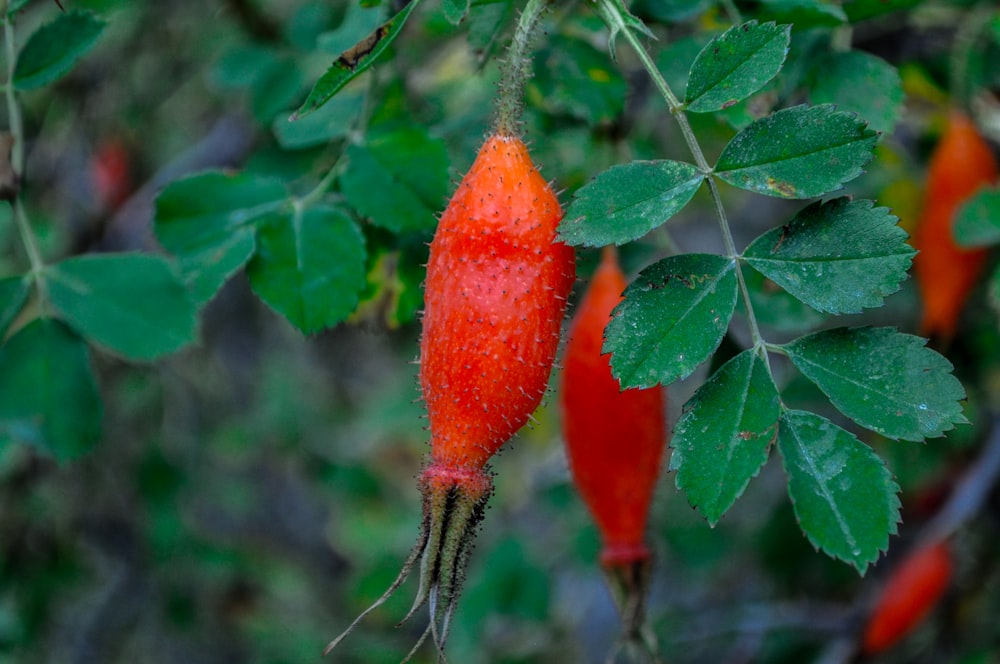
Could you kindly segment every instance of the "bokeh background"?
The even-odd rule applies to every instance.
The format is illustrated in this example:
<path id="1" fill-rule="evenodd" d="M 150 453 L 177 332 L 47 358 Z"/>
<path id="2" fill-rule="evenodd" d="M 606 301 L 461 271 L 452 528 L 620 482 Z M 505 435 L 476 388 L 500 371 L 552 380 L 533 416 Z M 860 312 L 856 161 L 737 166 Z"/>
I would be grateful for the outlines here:
<path id="1" fill-rule="evenodd" d="M 416 379 L 421 248 L 430 235 L 416 233 L 403 253 L 372 252 L 372 284 L 358 316 L 339 327 L 306 338 L 254 296 L 240 272 L 203 312 L 199 343 L 156 365 L 135 365 L 97 351 L 92 357 L 105 407 L 102 439 L 85 457 L 62 465 L 27 445 L 0 443 L 0 663 L 275 663 L 318 661 L 321 648 L 390 585 L 417 534 L 421 504 L 414 480 L 427 449 Z M 27 200 L 48 258 L 93 251 L 157 248 L 151 232 L 152 198 L 172 178 L 211 167 L 278 175 L 307 192 L 355 136 L 335 108 L 315 127 L 296 135 L 285 120 L 335 56 L 365 35 L 383 14 L 350 0 L 63 0 L 65 7 L 93 11 L 109 21 L 98 47 L 55 86 L 21 95 L 29 135 Z M 970 425 L 924 445 L 864 438 L 887 459 L 903 491 L 903 526 L 888 555 L 865 577 L 813 550 L 795 524 L 779 461 L 773 458 L 719 526 L 710 529 L 664 474 L 652 511 L 650 537 L 657 559 L 648 615 L 667 662 L 850 662 L 865 608 L 889 568 L 946 500 L 957 478 L 974 466 L 998 397 L 998 324 L 983 287 L 967 309 L 960 338 L 945 349 L 968 390 Z M 598 537 L 569 481 L 553 394 L 529 426 L 494 462 L 497 489 L 479 536 L 447 652 L 461 664 L 602 662 L 617 639 L 617 616 L 597 565 Z M 674 122 L 622 46 L 619 66 L 608 59 L 602 25 L 583 1 L 564 3 L 550 18 L 539 47 L 526 107 L 526 134 L 545 175 L 568 194 L 614 163 L 637 158 L 686 157 Z M 420 127 L 446 145 L 454 179 L 466 169 L 490 121 L 497 55 L 514 12 L 510 2 L 476 2 L 474 17 L 456 29 L 441 18 L 434 2 L 420 8 L 384 65 L 351 89 L 373 86 L 371 122 Z M 855 23 L 852 44 L 898 66 L 904 99 L 892 117 L 875 161 L 848 192 L 878 198 L 910 228 L 918 215 L 924 164 L 945 116 L 948 60 L 970 3 L 911 0 Z M 1000 497 L 994 489 L 974 520 L 956 535 L 957 578 L 932 620 L 883 662 L 1000 662 Z M 807 98 L 811 72 L 838 32 L 821 18 L 839 4 L 797 2 L 806 14 L 794 31 L 787 86 L 720 116 L 696 117 L 695 130 L 714 155 L 745 119 Z M 726 18 L 712 3 L 644 0 L 633 7 L 662 38 L 652 47 L 662 69 L 681 90 L 688 63 Z M 412 581 L 337 650 L 331 662 L 398 662 L 423 629 L 423 615 L 395 630 L 416 589 Z M 678 218 L 623 253 L 630 273 L 668 252 L 722 249 L 704 191 Z M 790 217 L 799 205 L 726 191 L 738 245 Z M 760 311 L 772 340 L 824 323 L 822 318 L 761 286 Z M 881 310 L 837 324 L 879 323 L 914 332 L 920 305 L 910 283 Z M 0 216 L 0 273 L 15 272 L 24 262 L 9 214 Z M 25 35 L 60 10 L 48 0 L 34 0 L 19 19 L 18 32 Z M 707 368 L 669 390 L 671 425 Z M 738 2 L 748 16 L 781 10 L 783 2 Z M 832 417 L 804 384 L 794 398 Z M 578 268 L 582 285 L 597 257 L 583 251 Z M 371 246 L 390 245 L 376 226 L 364 227 Z M 975 59 L 986 83 L 1000 60 Z M 742 343 L 736 329 L 714 365 Z M 428 648 L 415 661 L 435 661 Z"/>

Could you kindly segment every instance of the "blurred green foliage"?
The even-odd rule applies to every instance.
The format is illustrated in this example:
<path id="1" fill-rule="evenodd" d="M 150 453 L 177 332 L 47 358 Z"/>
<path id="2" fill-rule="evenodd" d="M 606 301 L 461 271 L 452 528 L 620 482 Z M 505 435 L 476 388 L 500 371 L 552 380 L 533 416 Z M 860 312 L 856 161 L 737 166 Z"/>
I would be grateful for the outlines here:
<path id="1" fill-rule="evenodd" d="M 0 210 L 0 332 L 41 333 L 9 340 L 0 351 L 0 365 L 34 374 L 23 345 L 57 344 L 55 375 L 75 381 L 88 400 L 43 399 L 72 429 L 47 451 L 0 437 L 0 662 L 288 663 L 315 660 L 323 646 L 392 582 L 417 533 L 421 506 L 414 480 L 426 448 L 415 378 L 422 266 L 435 214 L 489 127 L 498 53 L 520 2 L 472 0 L 466 20 L 454 27 L 433 3 L 423 3 L 381 60 L 321 109 L 293 124 L 286 120 L 333 61 L 403 3 L 311 0 L 129 2 L 124 0 L 63 0 L 75 22 L 83 11 L 96 43 L 66 43 L 75 67 L 49 71 L 50 87 L 21 93 L 28 145 L 25 198 L 47 264 L 94 251 L 155 250 L 171 241 L 153 227 L 154 197 L 180 178 L 208 169 L 238 170 L 249 182 L 273 181 L 283 215 L 338 167 L 324 202 L 352 239 L 347 291 L 360 305 L 346 323 L 318 330 L 349 315 L 347 303 L 318 301 L 336 312 L 320 323 L 277 306 L 289 298 L 262 287 L 253 260 L 296 264 L 286 237 L 229 244 L 207 277 L 178 268 L 202 305 L 197 343 L 154 365 L 126 363 L 120 356 L 158 356 L 165 346 L 115 354 L 92 348 L 54 320 L 23 326 L 20 278 L 29 264 L 5 202 Z M 730 512 L 712 530 L 664 477 L 650 523 L 657 564 L 648 612 L 668 662 L 810 662 L 849 647 L 867 597 L 888 566 L 878 565 L 865 580 L 812 548 L 797 526 L 778 464 L 771 460 Z M 617 637 L 617 617 L 596 563 L 599 539 L 568 480 L 555 409 L 547 405 L 493 463 L 498 488 L 480 534 L 449 646 L 450 660 L 465 664 L 600 662 Z M 797 22 L 782 75 L 748 101 L 691 120 L 707 152 L 717 156 L 737 131 L 780 105 L 838 100 L 843 90 L 868 89 L 848 110 L 877 109 L 882 144 L 875 160 L 847 193 L 878 198 L 902 182 L 918 195 L 928 131 L 947 96 L 946 64 L 970 2 L 830 2 L 736 2 L 744 17 Z M 683 158 L 678 130 L 625 47 L 612 63 L 605 48 L 607 34 L 585 2 L 569 2 L 548 17 L 525 110 L 526 133 L 546 177 L 573 192 L 612 165 L 635 159 Z M 946 350 L 968 390 L 970 426 L 922 445 L 881 440 L 852 428 L 884 456 L 902 490 L 904 524 L 892 548 L 904 550 L 970 462 L 997 406 L 1000 339 L 981 292 L 967 312 L 961 340 Z M 884 662 L 988 661 L 1000 647 L 1000 543 L 996 491 L 983 514 L 957 537 L 959 571 L 954 590 L 931 622 Z M 716 3 L 640 0 L 632 8 L 661 38 L 649 47 L 677 92 L 701 46 L 729 25 Z M 393 631 L 409 604 L 403 592 L 370 616 L 336 654 L 336 662 L 398 662 L 423 629 L 422 616 Z M 676 249 L 719 251 L 708 197 L 697 194 L 686 209 L 622 253 L 631 273 Z M 796 208 L 731 189 L 725 196 L 740 247 L 792 214 Z M 822 321 L 760 279 L 752 285 L 765 327 L 800 332 Z M 95 176 L 101 146 L 124 144 L 129 197 L 119 208 L 102 195 Z M 966 89 L 997 89 L 997 35 L 969 50 Z M 914 329 L 917 305 L 911 286 L 881 309 L 850 320 Z M 16 1 L 18 41 L 64 15 L 49 0 Z M 782 392 L 790 404 L 823 412 L 815 388 L 801 380 Z M 671 422 L 704 375 L 671 386 Z M 210 207 L 224 199 L 215 189 L 195 193 Z M 583 250 L 578 269 L 585 278 L 595 256 Z M 0 393 L 5 405 L 37 395 Z M 911 73 L 894 80 L 885 62 Z M 858 80 L 823 78 L 828 68 Z M 853 39 L 850 56 L 832 46 Z"/>

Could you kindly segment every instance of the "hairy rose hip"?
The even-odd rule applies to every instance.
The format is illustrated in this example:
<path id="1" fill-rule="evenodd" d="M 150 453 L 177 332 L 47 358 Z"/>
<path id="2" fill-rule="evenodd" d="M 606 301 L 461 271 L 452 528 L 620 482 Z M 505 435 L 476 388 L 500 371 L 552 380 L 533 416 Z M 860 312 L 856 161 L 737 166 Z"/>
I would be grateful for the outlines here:
<path id="1" fill-rule="evenodd" d="M 488 138 L 442 215 L 430 247 L 420 348 L 420 384 L 428 415 L 431 451 L 428 464 L 420 475 L 424 515 L 420 537 L 397 579 L 383 596 L 327 647 L 327 653 L 369 612 L 384 602 L 419 560 L 421 579 L 414 604 L 404 621 L 425 603 L 430 605 L 430 624 L 415 648 L 430 634 L 441 649 L 460 593 L 472 540 L 493 486 L 486 463 L 524 425 L 544 395 L 557 347 L 568 294 L 575 277 L 573 249 L 554 240 L 562 212 L 555 194 L 533 164 L 525 144 L 515 136 L 497 134 Z"/>
<path id="2" fill-rule="evenodd" d="M 564 438 L 573 479 L 598 526 L 603 540 L 602 562 L 621 610 L 626 640 L 640 641 L 650 554 L 645 542 L 648 512 L 659 473 L 667 436 L 664 411 L 664 389 L 660 386 L 642 390 L 632 389 L 622 391 L 610 368 L 610 355 L 602 354 L 605 328 L 616 305 L 621 301 L 626 282 L 613 247 L 605 247 L 600 264 L 574 316 L 565 353 L 560 396 Z"/>
<path id="3" fill-rule="evenodd" d="M 914 269 L 924 304 L 921 333 L 925 335 L 936 335 L 947 341 L 954 336 L 962 308 L 982 272 L 987 255 L 984 249 L 965 249 L 958 247 L 953 238 L 952 230 L 957 210 L 981 187 L 997 181 L 997 164 L 990 147 L 979 134 L 973 122 L 960 111 L 953 110 L 949 116 L 946 130 L 930 158 L 923 209 L 913 242 L 919 252 L 914 259 Z"/>

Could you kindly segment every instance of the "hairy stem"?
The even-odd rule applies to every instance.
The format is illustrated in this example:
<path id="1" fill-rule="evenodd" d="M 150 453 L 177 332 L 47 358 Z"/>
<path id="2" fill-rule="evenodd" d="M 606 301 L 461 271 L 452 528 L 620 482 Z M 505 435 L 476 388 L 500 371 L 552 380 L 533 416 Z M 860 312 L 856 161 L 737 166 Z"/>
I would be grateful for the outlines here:
<path id="1" fill-rule="evenodd" d="M 928 543 L 943 540 L 950 536 L 977 513 L 988 499 L 992 490 L 996 487 L 1000 473 L 1000 418 L 995 417 L 988 438 L 978 458 L 959 481 L 945 505 L 925 527 L 920 540 Z"/>
<path id="2" fill-rule="evenodd" d="M 499 85 L 499 93 L 496 97 L 496 134 L 518 137 L 525 89 L 527 81 L 531 76 L 531 60 L 530 49 L 532 36 L 541 16 L 548 7 L 550 0 L 528 0 L 520 16 L 505 59 L 502 64 Z"/>
<path id="3" fill-rule="evenodd" d="M 756 352 L 761 354 L 769 373 L 771 371 L 767 358 L 765 343 L 758 325 L 741 265 L 726 213 L 712 168 L 709 164 L 684 112 L 684 105 L 674 93 L 658 69 L 647 51 L 633 31 L 629 28 L 616 3 L 611 0 L 598 0 L 604 10 L 603 15 L 617 23 L 610 28 L 620 32 L 633 49 L 655 85 L 667 103 L 671 112 L 677 120 L 684 139 L 699 169 L 705 174 L 714 204 L 727 255 L 735 262 L 735 270 L 741 295 L 746 308 L 748 324 Z"/>
<path id="4" fill-rule="evenodd" d="M 8 14 L 8 0 L 0 0 L 0 10 L 2 14 L 5 54 L 7 66 L 5 91 L 9 128 L 12 139 L 10 161 L 15 180 L 17 191 L 12 202 L 13 212 L 19 235 L 29 260 L 31 272 L 43 307 L 46 299 L 43 277 L 44 263 L 19 193 L 21 182 L 23 178 L 25 161 L 25 137 L 22 117 L 13 82 L 17 56 L 14 25 L 14 17 Z"/>

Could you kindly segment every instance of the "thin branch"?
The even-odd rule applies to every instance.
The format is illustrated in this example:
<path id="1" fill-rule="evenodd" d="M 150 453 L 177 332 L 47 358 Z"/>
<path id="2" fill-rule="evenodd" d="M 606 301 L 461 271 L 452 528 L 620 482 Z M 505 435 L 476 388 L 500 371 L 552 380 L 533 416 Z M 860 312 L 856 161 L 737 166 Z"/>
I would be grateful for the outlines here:
<path id="1" fill-rule="evenodd" d="M 985 445 L 979 457 L 962 477 L 946 503 L 924 528 L 919 538 L 922 543 L 931 543 L 947 538 L 968 521 L 978 512 L 996 485 L 1000 474 L 1000 417 L 996 417 L 994 421 Z"/>

